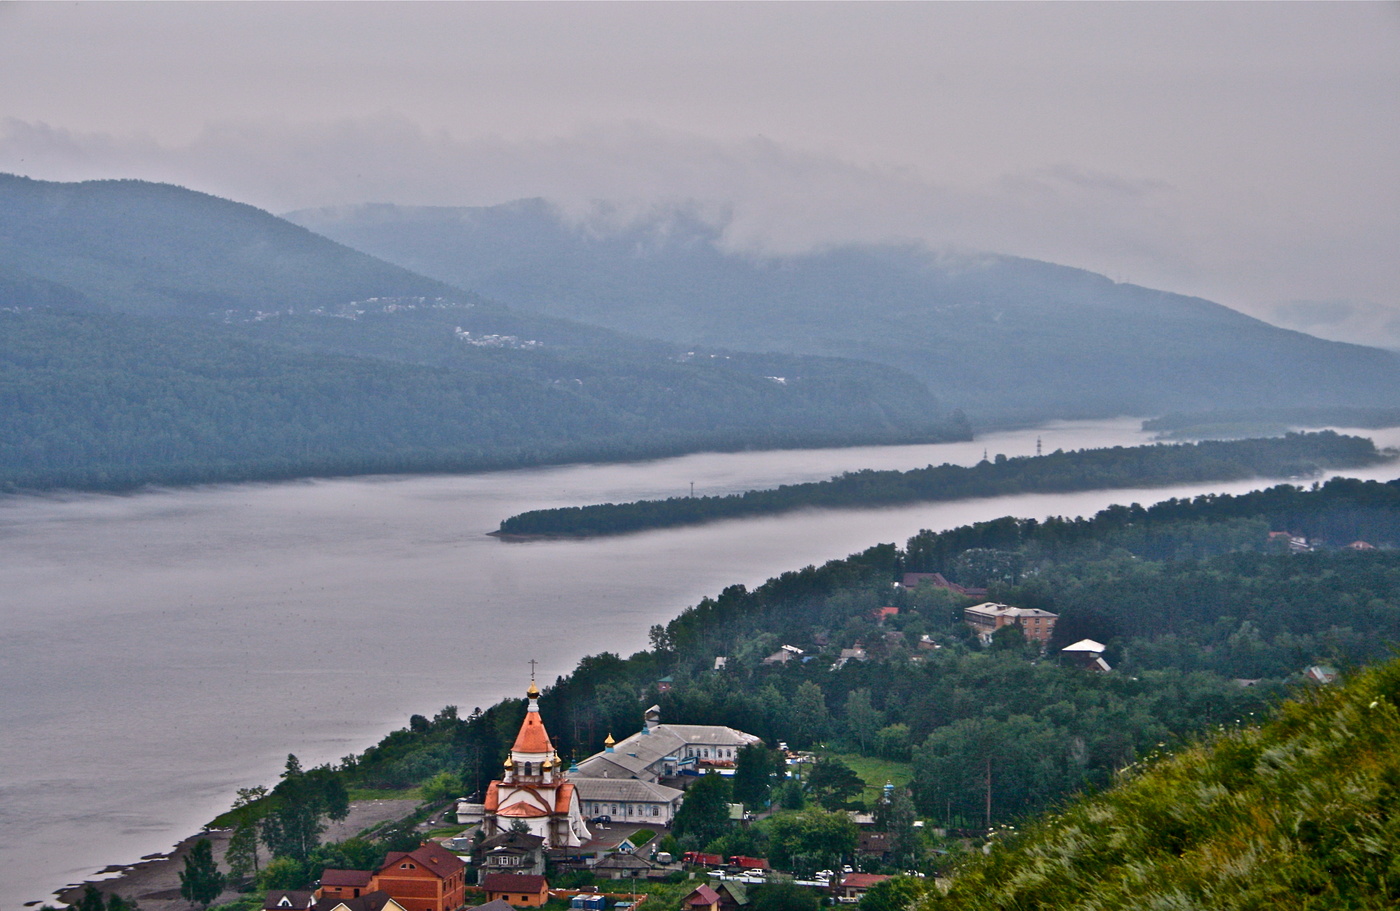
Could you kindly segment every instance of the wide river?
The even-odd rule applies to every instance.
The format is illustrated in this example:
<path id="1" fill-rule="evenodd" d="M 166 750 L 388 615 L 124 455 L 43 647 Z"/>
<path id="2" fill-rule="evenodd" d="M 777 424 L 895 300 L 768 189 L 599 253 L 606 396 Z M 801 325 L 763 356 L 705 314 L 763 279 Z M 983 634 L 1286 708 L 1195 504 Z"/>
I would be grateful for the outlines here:
<path id="1" fill-rule="evenodd" d="M 1240 492 L 1261 483 L 999 498 L 868 511 L 810 512 L 597 540 L 505 543 L 486 536 L 504 516 L 535 508 L 686 494 L 712 494 L 825 478 L 845 470 L 973 463 L 987 454 L 1031 455 L 1041 437 L 1045 451 L 1146 442 L 1136 420 L 1059 424 L 956 444 L 700 455 L 623 465 L 586 465 L 474 475 L 369 478 L 160 490 L 125 496 L 73 495 L 0 500 L 0 911 L 11 911 L 110 865 L 166 849 L 228 807 L 237 787 L 274 783 L 289 751 L 311 766 L 361 750 L 417 713 L 430 715 L 448 703 L 469 711 L 523 691 L 534 658 L 543 683 L 569 672 L 583 655 L 609 650 L 625 655 L 647 646 L 647 629 L 732 583 L 757 584 L 774 575 L 915 534 L 1001 516 L 1084 515 L 1115 502 L 1148 502 L 1212 490 Z M 1386 466 L 1352 475 L 1389 479 L 1400 469 Z M 1382 446 L 1400 443 L 1393 430 L 1369 434 Z"/>

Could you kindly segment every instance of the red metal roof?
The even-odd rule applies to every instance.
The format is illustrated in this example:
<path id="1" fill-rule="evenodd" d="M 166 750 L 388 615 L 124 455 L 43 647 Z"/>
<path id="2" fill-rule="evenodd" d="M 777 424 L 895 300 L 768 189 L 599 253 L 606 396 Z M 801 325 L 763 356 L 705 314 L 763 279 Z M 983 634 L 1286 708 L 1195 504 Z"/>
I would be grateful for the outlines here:
<path id="1" fill-rule="evenodd" d="M 527 711 L 512 748 L 512 752 L 518 752 L 540 754 L 548 754 L 553 752 L 552 745 L 538 711 Z"/>

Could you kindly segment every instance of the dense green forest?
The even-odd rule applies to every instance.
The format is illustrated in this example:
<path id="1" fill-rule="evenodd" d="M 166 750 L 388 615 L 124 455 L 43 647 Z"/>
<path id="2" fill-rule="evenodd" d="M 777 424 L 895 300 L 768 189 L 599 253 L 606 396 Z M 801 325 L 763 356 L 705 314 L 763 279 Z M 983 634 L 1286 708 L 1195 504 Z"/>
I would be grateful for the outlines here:
<path id="1" fill-rule="evenodd" d="M 358 320 L 311 315 L 235 326 L 44 309 L 0 311 L 0 394 L 8 405 L 0 414 L 0 489 L 67 487 L 117 489 L 150 483 L 184 483 L 381 472 L 481 470 L 556 462 L 646 458 L 704 449 L 776 448 L 874 442 L 908 442 L 967 437 L 967 426 L 946 422 L 921 386 L 891 372 L 847 362 L 717 355 L 683 360 L 668 349 L 603 341 L 589 346 L 468 345 L 457 329 L 470 324 L 478 337 L 497 336 L 508 318 L 485 307 L 384 312 Z M 415 360 L 374 354 L 398 345 L 422 354 Z M 792 371 L 785 384 L 768 378 L 774 368 Z"/>
<path id="2" fill-rule="evenodd" d="M 1305 690 L 1303 669 L 1322 662 L 1346 671 L 1389 657 L 1400 632 L 1400 484 L 1338 480 L 1307 488 L 1285 485 L 1241 496 L 1205 496 L 1146 507 L 1116 506 L 1088 519 L 1002 519 L 939 533 L 923 532 L 902 548 L 886 543 L 839 561 L 788 572 L 751 590 L 735 585 L 651 630 L 651 648 L 626 658 L 608 653 L 588 657 L 544 691 L 540 704 L 555 745 L 566 758 L 580 758 L 640 728 L 643 707 L 657 703 L 665 720 L 730 725 L 823 757 L 798 779 L 731 785 L 748 806 L 782 810 L 758 827 L 679 828 L 676 845 L 781 858 L 800 873 L 828 863 L 842 836 L 835 811 L 856 806 L 888 814 L 898 808 L 871 797 L 847 764 L 871 763 L 900 778 L 894 801 L 936 825 L 963 830 L 1016 823 L 1085 791 L 1099 792 L 1155 755 L 1189 748 L 1210 731 L 1239 730 L 1269 716 L 1282 698 Z M 525 709 L 522 699 L 460 713 L 453 707 L 422 717 L 330 770 L 347 788 L 403 788 L 426 783 L 425 796 L 480 792 L 497 773 Z M 1047 653 L 1014 635 L 999 635 L 984 648 L 962 622 L 962 608 L 975 602 L 942 588 L 894 585 L 906 571 L 923 570 L 990 586 L 992 599 L 1054 610 L 1061 618 Z M 957 855 L 959 842 L 926 836 L 889 870 L 942 869 Z M 1113 670 L 1098 674 L 1057 661 L 1057 649 L 1085 635 L 1106 643 Z M 332 845 L 298 862 L 293 872 L 306 877 L 347 849 Z M 1310 539 L 1312 551 L 1299 552 L 1269 535 L 1281 529 Z M 783 644 L 804 650 L 802 658 L 779 664 L 764 661 Z M 860 647 L 864 657 L 839 661 L 841 650 Z M 1375 549 L 1347 547 L 1362 539 Z"/>
<path id="3" fill-rule="evenodd" d="M 1057 492 L 1249 478 L 1309 476 L 1324 468 L 1353 468 L 1383 460 L 1370 440 L 1325 431 L 1320 433 L 1290 433 L 1280 438 L 1055 452 L 1044 456 L 1008 458 L 1002 455 L 969 468 L 948 464 L 907 471 L 853 471 L 828 480 L 723 496 L 675 497 L 667 500 L 557 508 L 525 512 L 501 521 L 498 535 L 588 536 L 614 534 L 810 508 L 863 508 L 1031 492 Z"/>

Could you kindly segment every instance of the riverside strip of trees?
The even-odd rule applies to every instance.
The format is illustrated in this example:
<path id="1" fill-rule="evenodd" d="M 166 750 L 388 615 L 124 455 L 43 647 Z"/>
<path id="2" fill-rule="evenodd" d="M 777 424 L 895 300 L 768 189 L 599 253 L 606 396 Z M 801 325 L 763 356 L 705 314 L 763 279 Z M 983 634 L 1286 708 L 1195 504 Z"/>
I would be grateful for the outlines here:
<path id="1" fill-rule="evenodd" d="M 858 470 L 828 480 L 722 496 L 687 497 L 529 511 L 503 520 L 496 535 L 580 537 L 615 534 L 811 508 L 866 508 L 929 501 L 941 501 L 1032 492 L 1058 492 L 1248 478 L 1308 476 L 1323 468 L 1355 468 L 1383 460 L 1370 440 L 1323 431 L 1315 433 L 1291 433 L 1275 438 L 1053 452 L 1045 456 L 1009 458 L 1000 455 L 969 468 L 948 464 L 907 471 Z"/>

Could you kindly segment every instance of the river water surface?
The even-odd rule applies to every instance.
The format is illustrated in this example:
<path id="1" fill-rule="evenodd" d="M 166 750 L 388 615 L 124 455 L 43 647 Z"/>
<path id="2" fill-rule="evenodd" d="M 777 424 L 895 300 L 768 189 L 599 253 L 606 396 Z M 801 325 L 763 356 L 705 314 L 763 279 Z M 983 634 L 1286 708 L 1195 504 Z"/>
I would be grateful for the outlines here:
<path id="1" fill-rule="evenodd" d="M 308 766 L 358 752 L 417 713 L 429 715 L 450 703 L 466 711 L 523 691 L 534 658 L 543 683 L 570 672 L 582 655 L 644 649 L 648 628 L 733 583 L 753 585 L 784 571 L 837 558 L 881 542 L 903 543 L 914 533 L 998 517 L 1089 514 L 1110 504 L 1260 487 L 1266 482 L 997 498 L 879 510 L 801 513 L 593 540 L 505 543 L 486 536 L 504 517 L 528 509 L 667 496 L 716 494 L 825 478 L 842 471 L 975 462 L 986 454 L 1031 455 L 1040 437 L 1046 451 L 1146 442 L 1137 420 L 1059 424 L 956 444 L 700 455 L 624 465 L 586 465 L 475 475 L 345 479 L 152 491 L 126 496 L 78 495 L 0 500 L 0 911 L 12 911 L 102 867 L 166 849 L 228 807 L 237 787 L 274 783 L 290 751 Z M 1400 473 L 1390 465 L 1348 475 L 1388 479 Z M 1394 447 L 1400 432 L 1358 432 Z"/>

